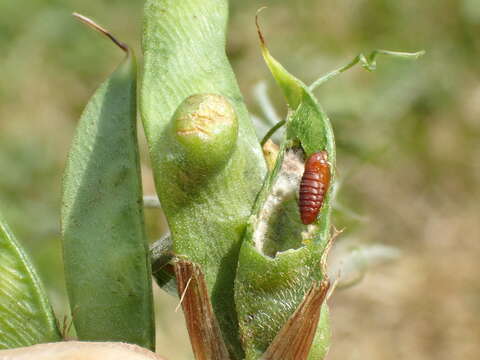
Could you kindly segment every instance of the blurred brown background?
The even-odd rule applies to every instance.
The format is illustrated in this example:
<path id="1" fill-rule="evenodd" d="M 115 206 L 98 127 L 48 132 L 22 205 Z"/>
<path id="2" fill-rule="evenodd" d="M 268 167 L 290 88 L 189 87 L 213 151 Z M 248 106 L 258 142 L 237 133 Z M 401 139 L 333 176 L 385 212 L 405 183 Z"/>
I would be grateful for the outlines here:
<path id="1" fill-rule="evenodd" d="M 389 0 L 340 0 L 333 2 L 315 0 L 253 1 L 233 1 L 228 50 L 246 100 L 253 115 L 263 117 L 258 84 L 264 80 L 279 116 L 285 115 L 285 105 L 261 58 L 254 26 L 255 10 L 264 5 L 270 6 L 262 15 L 261 22 L 272 53 L 293 73 L 308 83 L 324 73 L 346 63 L 359 53 L 379 48 L 408 51 L 427 50 L 426 56 L 416 62 L 380 58 L 377 72 L 369 73 L 358 67 L 325 85 L 317 91 L 318 98 L 329 114 L 336 132 L 341 186 L 334 220 L 337 227 L 346 229 L 338 241 L 332 261 L 356 268 L 369 268 L 364 280 L 354 287 L 336 292 L 330 301 L 334 338 L 328 360 L 453 359 L 480 359 L 480 197 L 480 65 L 480 2 L 476 0 L 442 0 L 407 1 Z M 0 6 L 0 209 L 21 241 L 27 246 L 45 281 L 59 318 L 67 313 L 59 233 L 59 220 L 61 177 L 68 147 L 79 115 L 92 92 L 123 57 L 120 51 L 72 19 L 70 12 L 76 11 L 95 18 L 140 52 L 142 2 L 125 0 L 3 0 Z M 177 300 L 157 290 L 158 352 L 174 360 L 191 359 L 191 353 L 181 313 L 174 313 Z M 158 212 L 148 210 L 149 234 L 153 240 L 161 231 Z M 147 157 L 144 152 L 145 193 L 154 192 Z M 386 261 L 385 249 L 397 255 L 381 267 L 368 265 Z"/>

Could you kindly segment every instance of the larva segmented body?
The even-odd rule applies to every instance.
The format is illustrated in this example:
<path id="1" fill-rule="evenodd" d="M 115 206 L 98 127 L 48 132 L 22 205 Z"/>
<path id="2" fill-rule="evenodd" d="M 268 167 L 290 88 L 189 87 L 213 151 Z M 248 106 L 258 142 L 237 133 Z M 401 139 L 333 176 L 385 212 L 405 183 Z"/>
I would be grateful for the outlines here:
<path id="1" fill-rule="evenodd" d="M 328 162 L 328 156 L 326 151 L 322 151 L 313 154 L 305 161 L 305 169 L 301 180 L 299 192 L 299 207 L 302 223 L 306 225 L 313 223 L 316 219 L 323 203 L 325 195 L 329 187 L 331 174 Z"/>

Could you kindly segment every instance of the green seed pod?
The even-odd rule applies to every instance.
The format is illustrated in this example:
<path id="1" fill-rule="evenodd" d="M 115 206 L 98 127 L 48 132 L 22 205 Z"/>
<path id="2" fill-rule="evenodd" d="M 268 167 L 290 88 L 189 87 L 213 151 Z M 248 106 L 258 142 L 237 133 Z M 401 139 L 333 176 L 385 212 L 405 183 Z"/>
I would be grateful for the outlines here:
<path id="1" fill-rule="evenodd" d="M 106 341 L 122 341 L 153 349 L 155 345 L 152 289 L 151 284 L 151 268 L 144 226 L 141 178 L 136 129 L 136 63 L 132 52 L 124 45 L 115 40 L 107 31 L 82 16 L 85 22 L 106 34 L 126 52 L 126 58 L 94 94 L 87 105 L 79 122 L 69 155 L 64 177 L 62 216 L 62 230 L 66 281 L 75 326 L 79 340 Z"/>
<path id="2" fill-rule="evenodd" d="M 23 347 L 42 343 L 60 341 L 62 337 L 58 329 L 54 315 L 42 284 L 28 257 L 7 226 L 0 217 L 0 349 Z"/>
<path id="3" fill-rule="evenodd" d="M 260 190 L 266 171 L 265 162 L 248 113 L 225 52 L 226 27 L 228 16 L 228 0 L 146 0 L 143 39 L 144 65 L 141 94 L 141 113 L 149 147 L 157 192 L 170 227 L 173 253 L 199 266 L 204 276 L 214 311 L 231 357 L 235 359 L 244 359 L 244 354 L 240 343 L 233 291 L 233 287 L 241 241 L 255 200 Z M 172 118 L 186 98 L 196 94 L 218 94 L 227 99 L 235 111 L 238 123 L 238 136 L 233 123 L 221 125 L 219 134 L 209 140 L 195 136 L 179 136 L 174 131 L 183 121 L 172 125 Z M 212 123 L 208 126 L 218 127 L 218 123 Z M 221 147 L 215 150 L 212 144 L 216 144 Z"/>
<path id="4" fill-rule="evenodd" d="M 221 95 L 209 94 L 197 94 L 189 97 L 182 102 L 175 112 L 172 125 L 173 135 L 181 147 L 180 151 L 183 152 L 187 171 L 193 175 L 198 174 L 207 175 L 221 168 L 230 158 L 236 142 L 238 133 L 238 124 L 235 112 L 229 101 Z"/>
<path id="5" fill-rule="evenodd" d="M 307 294 L 326 281 L 325 258 L 332 240 L 330 219 L 335 183 L 335 148 L 334 135 L 329 119 L 312 93 L 313 89 L 359 62 L 370 71 L 374 69 L 376 55 L 385 55 L 403 58 L 416 58 L 423 53 L 402 53 L 379 50 L 366 57 L 360 54 L 351 63 L 324 76 L 309 87 L 288 72 L 268 51 L 262 33 L 258 30 L 264 60 L 284 95 L 290 110 L 287 119 L 280 122 L 269 131 L 262 144 L 281 126 L 286 125 L 286 132 L 275 166 L 267 178 L 255 205 L 252 218 L 245 235 L 240 255 L 235 288 L 235 297 L 240 329 L 247 360 L 254 360 L 263 355 L 266 359 L 284 349 L 277 335 L 287 333 L 295 314 L 305 303 Z M 313 172 L 305 162 L 313 154 L 324 154 L 328 159 L 330 187 L 323 182 L 323 203 L 317 216 L 305 225 L 301 223 L 297 204 L 305 171 Z M 329 347 L 328 307 L 323 303 L 315 337 L 312 332 L 315 328 L 305 328 L 304 338 L 310 340 L 303 342 L 304 347 L 298 355 L 292 354 L 294 359 L 323 359 Z M 305 185 L 312 188 L 317 179 L 314 174 L 309 174 Z"/>
<path id="6" fill-rule="evenodd" d="M 263 56 L 273 76 L 284 92 L 290 111 L 286 121 L 286 132 L 274 168 L 269 174 L 258 197 L 242 244 L 235 286 L 235 297 L 239 320 L 239 325 L 247 360 L 254 360 L 265 354 L 266 358 L 279 346 L 277 336 L 305 299 L 306 294 L 319 283 L 324 282 L 326 277 L 325 270 L 322 266 L 322 256 L 330 239 L 330 219 L 332 195 L 332 188 L 335 183 L 335 146 L 333 132 L 328 118 L 309 90 L 307 86 L 284 69 L 269 53 L 260 34 Z M 315 221 L 310 225 L 302 224 L 298 206 L 298 196 L 301 178 L 304 172 L 305 161 L 310 155 L 320 151 L 326 151 L 330 164 L 332 185 L 327 189 L 321 210 Z M 297 359 L 323 359 L 328 347 L 329 338 L 328 313 L 326 304 L 319 304 L 321 311 L 320 321 L 302 335 L 311 342 L 304 342 L 301 352 L 305 356 L 293 355 Z"/>

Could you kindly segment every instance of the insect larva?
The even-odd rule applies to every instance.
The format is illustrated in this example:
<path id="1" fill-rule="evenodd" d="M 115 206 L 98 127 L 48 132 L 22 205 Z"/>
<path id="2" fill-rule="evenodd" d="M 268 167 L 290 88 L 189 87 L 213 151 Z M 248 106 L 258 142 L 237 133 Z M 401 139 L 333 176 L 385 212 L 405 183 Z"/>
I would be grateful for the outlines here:
<path id="1" fill-rule="evenodd" d="M 326 151 L 322 151 L 313 154 L 305 161 L 305 169 L 301 180 L 299 192 L 299 207 L 302 223 L 306 225 L 313 223 L 315 221 L 323 203 L 325 195 L 328 189 L 330 182 L 330 167 L 328 161 L 328 156 Z"/>

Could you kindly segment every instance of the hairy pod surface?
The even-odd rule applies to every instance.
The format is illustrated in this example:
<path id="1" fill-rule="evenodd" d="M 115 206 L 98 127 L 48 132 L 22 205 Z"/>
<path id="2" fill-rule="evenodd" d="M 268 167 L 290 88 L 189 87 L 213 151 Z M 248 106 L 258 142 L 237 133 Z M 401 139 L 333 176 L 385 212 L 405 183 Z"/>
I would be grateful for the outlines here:
<path id="1" fill-rule="evenodd" d="M 43 286 L 29 259 L 1 217 L 0 218 L 0 350 L 33 345 L 40 343 L 59 341 L 62 339 L 57 323 Z"/>
<path id="2" fill-rule="evenodd" d="M 127 57 L 93 95 L 81 116 L 69 155 L 64 176 L 62 216 L 62 226 L 65 272 L 74 325 L 80 340 L 129 342 L 151 349 L 155 348 L 155 338 L 151 281 L 151 269 L 143 216 L 143 200 L 136 128 L 136 64 L 132 52 L 127 50 Z"/>
<path id="3" fill-rule="evenodd" d="M 157 191 L 171 231 L 173 253 L 199 265 L 204 274 L 215 314 L 231 355 L 235 359 L 243 359 L 244 355 L 239 338 L 237 316 L 234 303 L 233 286 L 241 241 L 246 225 L 266 172 L 266 165 L 247 110 L 225 53 L 226 26 L 228 17 L 228 0 L 147 0 L 145 6 L 143 46 L 144 56 L 144 68 L 141 93 L 141 114 L 147 137 Z M 174 130 L 184 121 L 177 121 L 177 115 L 184 111 L 179 108 L 186 99 L 197 94 L 219 94 L 230 103 L 237 117 L 238 131 L 229 125 L 211 139 L 211 144 L 218 142 L 222 151 L 215 151 L 208 160 L 208 148 L 200 137 L 179 136 Z"/>

